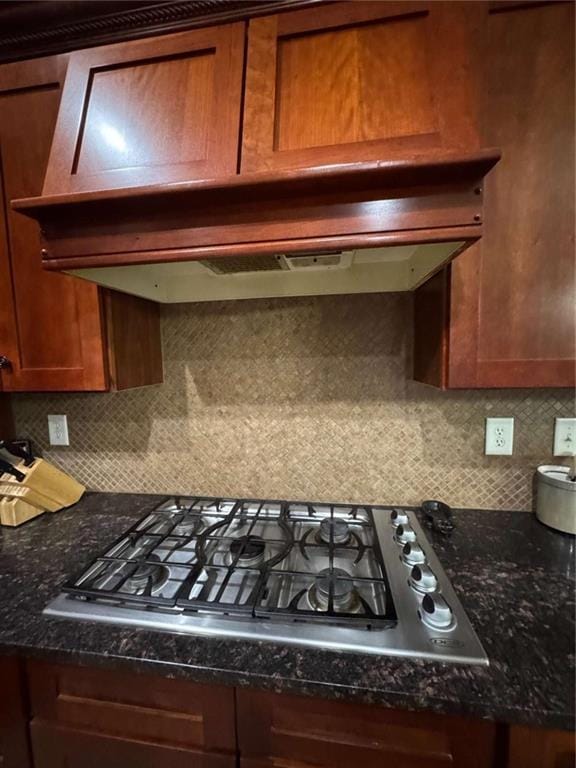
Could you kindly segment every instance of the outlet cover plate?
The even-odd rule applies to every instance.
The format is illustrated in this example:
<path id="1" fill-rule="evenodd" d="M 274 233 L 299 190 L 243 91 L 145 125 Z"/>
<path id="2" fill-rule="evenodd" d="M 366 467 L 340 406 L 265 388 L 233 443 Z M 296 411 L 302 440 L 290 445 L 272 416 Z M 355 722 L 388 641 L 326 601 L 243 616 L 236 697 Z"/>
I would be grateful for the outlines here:
<path id="1" fill-rule="evenodd" d="M 485 442 L 485 455 L 512 455 L 513 451 L 514 425 L 514 418 L 510 417 L 506 418 L 496 418 L 490 417 L 486 419 Z"/>
<path id="2" fill-rule="evenodd" d="M 49 441 L 51 445 L 58 446 L 69 446 L 69 440 L 67 420 L 67 415 L 48 415 L 48 419 Z"/>
<path id="3" fill-rule="evenodd" d="M 576 456 L 576 418 L 556 418 L 554 432 L 554 456 Z"/>

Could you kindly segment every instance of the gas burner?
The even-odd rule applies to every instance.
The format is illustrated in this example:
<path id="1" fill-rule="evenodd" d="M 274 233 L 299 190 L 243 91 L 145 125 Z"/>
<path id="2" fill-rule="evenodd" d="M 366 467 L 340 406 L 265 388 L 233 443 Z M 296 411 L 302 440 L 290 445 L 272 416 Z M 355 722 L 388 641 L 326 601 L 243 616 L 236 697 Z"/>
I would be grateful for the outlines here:
<path id="1" fill-rule="evenodd" d="M 172 530 L 170 535 L 181 537 L 191 538 L 197 535 L 204 527 L 201 518 L 198 516 L 191 516 L 189 515 L 178 521 Z"/>
<path id="2" fill-rule="evenodd" d="M 351 538 L 351 532 L 348 523 L 344 520 L 331 517 L 327 517 L 322 520 L 316 534 L 316 539 L 319 544 L 337 544 L 344 545 L 348 544 Z"/>
<path id="3" fill-rule="evenodd" d="M 327 611 L 329 607 L 329 599 L 330 589 L 332 584 L 333 607 L 341 612 L 356 613 L 361 607 L 361 603 L 350 574 L 345 570 L 338 568 L 325 568 L 318 573 L 313 584 L 309 589 L 307 595 L 311 608 L 316 611 Z"/>
<path id="4" fill-rule="evenodd" d="M 253 535 L 246 535 L 237 538 L 232 541 L 229 546 L 230 564 L 237 560 L 237 564 L 243 567 L 256 567 L 260 565 L 265 561 L 266 549 L 266 545 L 264 541 L 261 537 Z"/>
<path id="5" fill-rule="evenodd" d="M 152 554 L 147 557 L 147 562 L 141 563 L 124 584 L 124 589 L 131 594 L 139 595 L 144 594 L 149 586 L 151 594 L 159 592 L 169 579 L 170 571 L 166 566 L 162 564 L 158 555 Z"/>

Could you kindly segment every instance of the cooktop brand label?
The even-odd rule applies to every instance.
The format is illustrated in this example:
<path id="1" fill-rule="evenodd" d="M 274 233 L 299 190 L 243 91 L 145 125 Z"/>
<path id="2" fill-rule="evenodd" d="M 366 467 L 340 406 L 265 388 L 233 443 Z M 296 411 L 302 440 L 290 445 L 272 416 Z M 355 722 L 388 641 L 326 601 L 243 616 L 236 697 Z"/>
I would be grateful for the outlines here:
<path id="1" fill-rule="evenodd" d="M 443 648 L 462 648 L 465 644 L 461 641 L 456 640 L 448 638 L 430 638 L 430 643 L 436 646 L 439 646 Z"/>

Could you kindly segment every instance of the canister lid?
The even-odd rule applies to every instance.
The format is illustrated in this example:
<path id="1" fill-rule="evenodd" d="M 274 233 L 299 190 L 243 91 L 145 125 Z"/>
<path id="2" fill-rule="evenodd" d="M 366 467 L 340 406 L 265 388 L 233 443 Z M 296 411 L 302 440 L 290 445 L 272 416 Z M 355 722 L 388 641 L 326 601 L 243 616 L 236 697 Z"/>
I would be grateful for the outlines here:
<path id="1" fill-rule="evenodd" d="M 569 491 L 576 492 L 576 481 L 569 479 L 568 475 L 569 471 L 569 467 L 562 465 L 542 465 L 537 468 L 538 481 Z"/>

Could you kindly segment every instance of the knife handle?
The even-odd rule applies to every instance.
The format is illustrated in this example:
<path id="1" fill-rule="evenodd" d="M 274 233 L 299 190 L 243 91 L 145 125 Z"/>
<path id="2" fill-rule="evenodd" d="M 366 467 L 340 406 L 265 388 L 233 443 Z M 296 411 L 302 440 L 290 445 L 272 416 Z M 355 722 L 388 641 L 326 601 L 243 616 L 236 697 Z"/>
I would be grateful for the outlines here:
<path id="1" fill-rule="evenodd" d="M 30 466 L 35 460 L 31 448 L 30 441 L 25 441 L 26 448 L 22 443 L 8 440 L 9 441 L 0 441 L 0 448 L 3 448 L 15 457 L 23 459 L 25 466 Z"/>
<path id="2" fill-rule="evenodd" d="M 26 475 L 14 467 L 11 463 L 0 458 L 0 471 L 4 472 L 13 476 L 18 482 L 22 482 L 26 479 Z"/>

